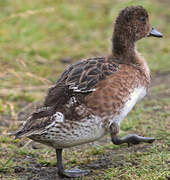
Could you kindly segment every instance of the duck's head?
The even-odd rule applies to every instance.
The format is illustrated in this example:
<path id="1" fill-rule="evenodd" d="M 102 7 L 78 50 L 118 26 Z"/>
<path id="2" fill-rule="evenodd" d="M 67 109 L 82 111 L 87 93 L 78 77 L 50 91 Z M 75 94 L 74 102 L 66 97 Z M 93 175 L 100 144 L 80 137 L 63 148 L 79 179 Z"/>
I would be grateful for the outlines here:
<path id="1" fill-rule="evenodd" d="M 118 36 L 120 35 L 120 39 L 121 38 L 127 39 L 134 42 L 140 39 L 148 36 L 161 37 L 162 37 L 162 34 L 160 33 L 150 25 L 149 21 L 149 17 L 147 11 L 141 6 L 132 6 L 124 9 L 120 12 L 117 18 L 115 24 L 115 28 L 114 33 L 117 37 Z"/>

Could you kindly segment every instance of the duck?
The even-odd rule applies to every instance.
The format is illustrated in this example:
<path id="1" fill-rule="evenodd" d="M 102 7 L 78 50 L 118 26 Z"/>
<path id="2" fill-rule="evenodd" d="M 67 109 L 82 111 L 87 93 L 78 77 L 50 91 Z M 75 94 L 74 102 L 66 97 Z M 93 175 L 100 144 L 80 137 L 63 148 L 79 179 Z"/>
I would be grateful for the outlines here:
<path id="1" fill-rule="evenodd" d="M 64 168 L 62 157 L 63 149 L 92 142 L 98 140 L 109 133 L 113 144 L 118 145 L 126 142 L 128 145 L 139 144 L 140 142 L 151 143 L 156 139 L 153 137 L 145 137 L 134 134 L 129 134 L 120 138 L 118 135 L 120 129 L 120 125 L 122 121 L 132 109 L 138 101 L 142 99 L 147 93 L 149 85 L 151 80 L 150 75 L 150 71 L 146 61 L 138 52 L 136 48 L 136 42 L 143 38 L 152 36 L 160 38 L 164 36 L 162 34 L 150 25 L 148 12 L 141 6 L 130 6 L 121 10 L 116 19 L 114 24 L 112 40 L 112 47 L 111 52 L 109 55 L 102 57 L 92 57 L 78 61 L 68 67 L 60 76 L 53 87 L 49 88 L 42 106 L 31 113 L 31 114 L 20 129 L 14 133 L 15 138 L 19 138 L 26 137 L 38 142 L 54 148 L 56 152 L 58 175 L 71 178 L 88 175 L 91 171 L 87 170 L 75 169 L 68 170 Z"/>

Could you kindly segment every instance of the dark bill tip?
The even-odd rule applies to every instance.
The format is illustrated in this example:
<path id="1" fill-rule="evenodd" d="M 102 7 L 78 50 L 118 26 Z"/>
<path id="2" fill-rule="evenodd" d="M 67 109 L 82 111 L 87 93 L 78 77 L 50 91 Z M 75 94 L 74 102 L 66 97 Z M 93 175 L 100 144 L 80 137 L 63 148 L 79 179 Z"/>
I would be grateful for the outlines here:
<path id="1" fill-rule="evenodd" d="M 151 27 L 151 30 L 149 36 L 152 36 L 160 38 L 164 36 L 160 33 L 160 32 L 155 29 L 156 28 Z"/>

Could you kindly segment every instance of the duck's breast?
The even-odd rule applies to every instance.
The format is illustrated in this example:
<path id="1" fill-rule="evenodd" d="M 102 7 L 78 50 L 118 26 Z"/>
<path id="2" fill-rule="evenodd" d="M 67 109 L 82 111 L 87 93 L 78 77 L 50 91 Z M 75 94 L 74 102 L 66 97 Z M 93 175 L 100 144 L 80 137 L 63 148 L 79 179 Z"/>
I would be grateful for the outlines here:
<path id="1" fill-rule="evenodd" d="M 132 93 L 131 93 L 127 99 L 127 100 L 121 109 L 120 109 L 119 113 L 114 116 L 113 117 L 110 122 L 110 124 L 113 122 L 117 122 L 119 125 L 121 122 L 127 115 L 132 109 L 137 102 L 143 98 L 146 94 L 146 88 L 144 87 L 138 87 L 134 89 Z"/>

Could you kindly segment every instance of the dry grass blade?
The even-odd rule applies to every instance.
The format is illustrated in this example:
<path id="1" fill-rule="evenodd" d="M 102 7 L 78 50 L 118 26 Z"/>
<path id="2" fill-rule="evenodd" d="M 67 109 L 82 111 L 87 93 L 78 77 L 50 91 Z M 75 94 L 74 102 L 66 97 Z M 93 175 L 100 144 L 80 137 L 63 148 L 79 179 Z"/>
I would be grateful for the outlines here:
<path id="1" fill-rule="evenodd" d="M 12 119 L 17 120 L 17 112 L 16 114 L 14 106 L 11 102 L 7 102 L 7 105 L 9 105 L 11 113 Z"/>
<path id="2" fill-rule="evenodd" d="M 28 10 L 24 12 L 20 13 L 11 14 L 11 15 L 1 20 L 0 23 L 4 23 L 2 22 L 9 20 L 13 18 L 24 18 L 29 16 L 38 14 L 43 13 L 51 13 L 55 12 L 55 8 L 53 7 L 49 7 L 45 8 L 36 10 Z"/>
<path id="3" fill-rule="evenodd" d="M 5 73 L 0 73 L 0 78 L 4 78 L 7 74 L 7 72 L 3 72 Z"/>
<path id="4" fill-rule="evenodd" d="M 40 81 L 45 84 L 47 83 L 51 83 L 52 82 L 47 79 L 42 77 L 38 77 L 38 76 L 29 72 L 26 72 L 26 75 Z"/>
<path id="5" fill-rule="evenodd" d="M 2 88 L 0 91 L 0 95 L 1 97 L 5 97 L 11 95 L 11 94 L 16 95 L 23 92 L 36 92 L 45 91 L 50 87 L 48 86 L 31 86 L 29 87 L 16 87 Z"/>
<path id="6" fill-rule="evenodd" d="M 10 68 L 6 70 L 8 71 L 8 72 L 20 80 L 22 80 L 22 76 L 21 76 L 13 69 Z"/>

